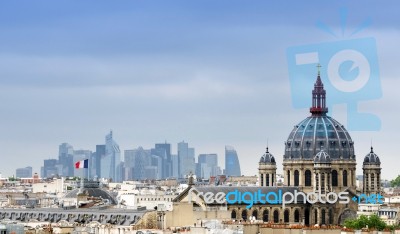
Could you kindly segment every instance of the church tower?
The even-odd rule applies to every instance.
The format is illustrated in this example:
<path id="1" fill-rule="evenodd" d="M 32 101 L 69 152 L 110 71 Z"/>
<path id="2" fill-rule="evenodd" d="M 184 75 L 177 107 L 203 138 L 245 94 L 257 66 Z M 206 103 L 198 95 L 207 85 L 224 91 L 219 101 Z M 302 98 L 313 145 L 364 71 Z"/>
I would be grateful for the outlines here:
<path id="1" fill-rule="evenodd" d="M 367 195 L 380 193 L 380 191 L 381 165 L 379 157 L 374 153 L 373 148 L 374 147 L 371 147 L 371 151 L 364 157 L 363 166 L 363 193 Z"/>
<path id="2" fill-rule="evenodd" d="M 276 166 L 276 162 L 274 157 L 270 152 L 269 154 L 268 146 L 266 149 L 266 153 L 262 156 L 259 162 L 259 169 L 258 167 L 259 173 L 259 185 L 268 187 L 271 186 L 275 186 L 276 182 L 276 171 L 277 167 Z"/>

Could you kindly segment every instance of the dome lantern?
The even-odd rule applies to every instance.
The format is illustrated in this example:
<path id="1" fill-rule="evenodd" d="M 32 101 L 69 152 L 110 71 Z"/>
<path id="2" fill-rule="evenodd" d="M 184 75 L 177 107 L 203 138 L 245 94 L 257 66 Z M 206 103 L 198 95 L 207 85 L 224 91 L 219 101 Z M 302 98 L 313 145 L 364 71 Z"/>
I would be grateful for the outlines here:
<path id="1" fill-rule="evenodd" d="M 312 112 L 312 116 L 324 116 L 328 112 L 328 108 L 326 108 L 326 92 L 323 84 L 320 77 L 320 69 L 321 65 L 319 63 L 318 66 L 318 74 L 317 79 L 314 85 L 314 88 L 312 92 L 312 106 L 310 109 L 311 114 Z"/>

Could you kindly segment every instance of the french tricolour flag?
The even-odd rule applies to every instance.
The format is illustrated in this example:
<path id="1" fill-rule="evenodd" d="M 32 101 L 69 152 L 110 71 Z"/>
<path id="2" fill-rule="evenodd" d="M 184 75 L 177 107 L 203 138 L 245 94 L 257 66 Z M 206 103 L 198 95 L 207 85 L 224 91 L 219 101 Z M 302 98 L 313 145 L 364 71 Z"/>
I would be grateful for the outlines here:
<path id="1" fill-rule="evenodd" d="M 79 161 L 75 163 L 75 168 L 88 168 L 89 161 L 88 159 L 84 159 L 86 160 Z"/>

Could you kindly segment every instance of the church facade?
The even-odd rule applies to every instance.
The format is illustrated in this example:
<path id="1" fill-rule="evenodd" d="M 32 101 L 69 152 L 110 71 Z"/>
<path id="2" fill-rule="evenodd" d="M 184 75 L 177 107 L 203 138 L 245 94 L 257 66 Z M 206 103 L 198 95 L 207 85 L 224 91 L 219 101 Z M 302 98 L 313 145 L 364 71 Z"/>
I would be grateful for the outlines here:
<path id="1" fill-rule="evenodd" d="M 312 102 L 310 110 L 311 115 L 295 125 L 286 142 L 283 159 L 284 185 L 277 186 L 276 179 L 276 173 L 277 167 L 275 158 L 268 148 L 259 160 L 258 169 L 259 187 L 233 186 L 195 186 L 194 182 L 189 183 L 189 187 L 176 198 L 175 202 L 192 204 L 194 215 L 199 219 L 211 217 L 233 220 L 237 221 L 260 220 L 264 222 L 292 224 L 315 225 L 334 225 L 343 224 L 347 218 L 355 217 L 359 204 L 351 198 L 358 197 L 359 192 L 356 187 L 356 159 L 354 151 L 354 143 L 345 127 L 334 119 L 327 115 L 328 111 L 326 104 L 326 93 L 319 72 L 312 93 Z M 280 192 L 300 192 L 307 194 L 317 194 L 331 200 L 337 194 L 345 192 L 349 202 L 343 203 L 338 202 L 332 203 L 322 201 L 312 202 L 300 197 L 297 201 L 286 204 L 256 201 L 250 206 L 245 202 L 241 201 L 231 202 L 227 200 L 223 203 L 206 201 L 204 194 L 216 194 L 220 192 L 227 194 L 235 193 L 240 194 L 248 193 L 253 194 L 258 193 L 267 194 Z M 371 152 L 366 155 L 363 162 L 364 184 L 362 192 L 369 195 L 380 191 L 380 175 L 381 171 L 380 160 L 371 147 Z M 194 212 L 198 212 L 197 217 Z"/>
<path id="2" fill-rule="evenodd" d="M 305 193 L 316 193 L 328 196 L 333 193 L 337 194 L 344 191 L 349 193 L 350 198 L 357 197 L 356 178 L 356 157 L 354 151 L 354 143 L 348 132 L 343 125 L 334 119 L 327 115 L 328 109 L 326 106 L 326 93 L 319 72 L 312 93 L 312 98 L 310 111 L 311 115 L 298 123 L 290 133 L 285 145 L 283 160 L 284 186 L 295 186 Z M 355 216 L 358 207 L 356 202 L 352 201 L 347 204 L 334 203 L 336 204 L 317 203 L 309 207 L 304 207 L 300 212 L 303 216 L 305 224 L 342 224 L 346 218 Z M 380 176 L 381 170 L 379 157 L 373 151 L 371 146 L 371 152 L 365 156 L 363 164 L 363 172 L 364 176 L 363 187 L 363 193 L 367 195 L 380 193 Z M 259 180 L 261 186 L 275 186 L 274 181 L 276 170 L 276 162 L 274 157 L 267 148 L 266 152 L 261 158 L 259 162 Z M 294 214 L 289 212 L 289 216 Z"/>

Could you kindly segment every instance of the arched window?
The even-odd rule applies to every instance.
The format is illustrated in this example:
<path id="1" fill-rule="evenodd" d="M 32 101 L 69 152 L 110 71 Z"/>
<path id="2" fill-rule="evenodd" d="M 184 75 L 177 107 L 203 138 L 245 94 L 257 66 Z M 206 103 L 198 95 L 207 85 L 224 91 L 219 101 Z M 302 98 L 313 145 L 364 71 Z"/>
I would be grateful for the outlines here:
<path id="1" fill-rule="evenodd" d="M 243 210 L 242 213 L 242 218 L 245 222 L 247 219 L 247 210 Z"/>
<path id="2" fill-rule="evenodd" d="M 269 214 L 268 210 L 264 210 L 263 213 L 263 220 L 264 222 L 268 222 L 269 220 Z"/>
<path id="3" fill-rule="evenodd" d="M 304 223 L 307 227 L 308 226 L 310 225 L 310 211 L 307 207 L 304 211 Z"/>
<path id="4" fill-rule="evenodd" d="M 285 223 L 289 223 L 289 210 L 286 209 L 284 212 L 284 221 Z"/>
<path id="5" fill-rule="evenodd" d="M 333 170 L 332 173 L 332 187 L 337 187 L 338 185 L 338 174 L 336 170 Z"/>
<path id="6" fill-rule="evenodd" d="M 326 224 L 326 219 L 325 221 L 326 217 L 326 214 L 325 209 L 322 209 L 321 213 L 321 217 L 322 221 L 321 224 L 324 225 Z"/>
<path id="7" fill-rule="evenodd" d="M 314 209 L 314 224 L 319 224 L 318 217 L 318 213 L 316 209 Z"/>
<path id="8" fill-rule="evenodd" d="M 312 186 L 312 175 L 310 170 L 306 170 L 305 173 L 305 186 Z"/>
<path id="9" fill-rule="evenodd" d="M 276 177 L 274 173 L 272 174 L 271 175 L 272 178 L 271 179 L 272 183 L 271 186 L 274 186 L 275 181 L 275 177 Z"/>
<path id="10" fill-rule="evenodd" d="M 328 218 L 329 222 L 328 220 L 329 223 L 327 224 L 333 224 L 333 210 L 331 209 L 329 209 L 329 220 Z"/>
<path id="11" fill-rule="evenodd" d="M 266 174 L 266 186 L 270 186 L 269 181 L 269 174 Z"/>
<path id="12" fill-rule="evenodd" d="M 255 220 L 258 220 L 258 214 L 257 210 L 253 210 L 252 215 L 253 216 L 257 219 Z"/>
<path id="13" fill-rule="evenodd" d="M 290 172 L 288 169 L 287 174 L 287 186 L 290 186 Z"/>
<path id="14" fill-rule="evenodd" d="M 371 175 L 371 190 L 374 190 L 375 188 L 375 176 L 373 172 Z"/>
<path id="15" fill-rule="evenodd" d="M 299 186 L 299 171 L 297 170 L 295 170 L 294 175 L 294 186 Z"/>
<path id="16" fill-rule="evenodd" d="M 294 222 L 300 222 L 300 216 L 299 211 L 297 208 L 294 213 Z"/>
<path id="17" fill-rule="evenodd" d="M 236 219 L 236 211 L 234 210 L 232 210 L 231 214 L 231 218 L 234 219 Z"/>
<path id="18" fill-rule="evenodd" d="M 261 181 L 260 180 L 261 184 L 260 182 L 261 186 L 264 186 L 264 174 L 261 174 L 260 178 L 261 177 L 260 179 Z"/>
<path id="19" fill-rule="evenodd" d="M 347 179 L 348 175 L 347 177 L 347 172 L 345 169 L 343 172 L 343 186 L 348 186 L 348 182 L 347 184 L 348 178 Z"/>
<path id="20" fill-rule="evenodd" d="M 279 211 L 277 210 L 276 209 L 273 213 L 273 217 L 274 223 L 279 223 Z"/>

